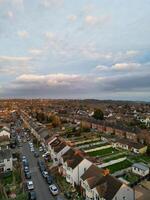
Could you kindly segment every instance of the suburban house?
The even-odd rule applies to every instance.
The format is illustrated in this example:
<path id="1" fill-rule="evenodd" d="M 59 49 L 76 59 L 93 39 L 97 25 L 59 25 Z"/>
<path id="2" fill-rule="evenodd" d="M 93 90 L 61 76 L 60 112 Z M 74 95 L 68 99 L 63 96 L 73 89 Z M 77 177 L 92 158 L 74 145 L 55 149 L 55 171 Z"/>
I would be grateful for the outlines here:
<path id="1" fill-rule="evenodd" d="M 10 171 L 12 171 L 13 166 L 12 157 L 11 150 L 7 148 L 8 149 L 0 149 L 0 174 L 3 173 Z"/>
<path id="2" fill-rule="evenodd" d="M 132 151 L 133 152 L 138 154 L 142 154 L 146 153 L 147 149 L 147 146 L 139 143 L 132 142 L 131 140 L 126 139 L 122 138 L 124 139 L 119 139 L 113 142 L 112 141 L 112 146 L 116 148 L 119 148 Z"/>
<path id="3" fill-rule="evenodd" d="M 7 127 L 2 127 L 0 130 L 0 137 L 5 136 L 9 138 L 10 138 L 10 129 Z"/>
<path id="4" fill-rule="evenodd" d="M 61 159 L 62 155 L 68 151 L 71 147 L 68 145 L 58 137 L 53 138 L 50 142 L 49 140 L 48 147 L 49 152 L 50 150 L 51 159 L 52 159 L 54 164 L 58 164 L 57 165 L 61 163 Z"/>
<path id="5" fill-rule="evenodd" d="M 134 200 L 134 192 L 131 188 L 124 184 L 114 177 L 109 175 L 107 171 L 101 169 L 94 165 L 91 165 L 85 173 L 81 176 L 80 181 L 81 188 L 81 192 L 85 200 L 129 200 Z"/>
<path id="6" fill-rule="evenodd" d="M 143 163 L 134 163 L 132 166 L 132 172 L 139 175 L 144 177 L 145 176 L 149 174 L 149 167 Z"/>
<path id="7" fill-rule="evenodd" d="M 73 186 L 81 184 L 80 183 L 80 178 L 85 171 L 92 165 L 92 162 L 89 160 L 83 157 L 82 152 L 78 151 L 74 151 L 73 149 L 69 149 L 67 153 L 62 156 L 62 166 L 61 166 L 59 171 L 65 178 L 66 176 L 66 181 L 73 185 Z"/>

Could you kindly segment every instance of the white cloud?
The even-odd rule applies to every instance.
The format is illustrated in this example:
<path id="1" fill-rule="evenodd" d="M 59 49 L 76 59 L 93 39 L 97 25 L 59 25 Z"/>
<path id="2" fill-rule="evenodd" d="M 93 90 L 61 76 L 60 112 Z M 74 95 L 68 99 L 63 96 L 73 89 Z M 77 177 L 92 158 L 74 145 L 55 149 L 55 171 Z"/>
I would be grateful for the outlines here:
<path id="1" fill-rule="evenodd" d="M 51 39 L 55 38 L 55 34 L 52 32 L 46 32 L 45 34 L 46 38 Z"/>
<path id="2" fill-rule="evenodd" d="M 17 33 L 19 37 L 23 39 L 28 38 L 29 34 L 27 31 L 18 31 Z"/>
<path id="3" fill-rule="evenodd" d="M 76 21 L 77 20 L 77 16 L 75 15 L 71 15 L 67 17 L 68 20 L 72 22 Z"/>
<path id="4" fill-rule="evenodd" d="M 32 48 L 34 49 L 29 49 L 29 53 L 31 53 L 33 55 L 39 55 L 44 51 L 41 49 Z"/>
<path id="5" fill-rule="evenodd" d="M 141 65 L 140 63 L 118 63 L 112 66 L 112 70 L 121 71 L 133 71 L 138 69 L 142 66 Z"/>
<path id="6" fill-rule="evenodd" d="M 30 57 L 23 57 L 19 56 L 21 57 L 13 56 L 0 56 L 0 73 L 3 74 L 9 75 L 14 74 L 18 74 L 23 73 L 29 71 L 30 71 L 29 68 L 29 64 L 32 58 Z"/>
<path id="7" fill-rule="evenodd" d="M 0 56 L 0 62 L 3 61 L 7 61 L 11 62 L 16 61 L 28 61 L 32 58 L 31 57 L 27 57 L 15 56 Z"/>
<path id="8" fill-rule="evenodd" d="M 104 24 L 110 20 L 110 17 L 108 16 L 99 16 L 87 15 L 85 18 L 85 20 L 86 24 L 91 25 L 100 25 Z"/>
<path id="9" fill-rule="evenodd" d="M 51 8 L 53 6 L 62 6 L 64 2 L 64 0 L 40 0 L 41 5 L 42 5 L 46 8 Z"/>
<path id="10" fill-rule="evenodd" d="M 15 16 L 14 15 L 12 11 L 8 11 L 6 14 L 7 17 L 11 19 Z"/>

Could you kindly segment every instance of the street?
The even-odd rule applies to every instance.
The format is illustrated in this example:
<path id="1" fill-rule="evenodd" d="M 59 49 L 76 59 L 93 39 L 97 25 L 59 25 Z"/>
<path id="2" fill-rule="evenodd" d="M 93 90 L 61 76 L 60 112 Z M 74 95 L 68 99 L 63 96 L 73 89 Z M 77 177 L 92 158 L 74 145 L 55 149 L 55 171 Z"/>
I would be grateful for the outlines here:
<path id="1" fill-rule="evenodd" d="M 37 196 L 37 200 L 51 200 L 55 199 L 51 194 L 48 188 L 48 185 L 42 176 L 39 169 L 37 165 L 37 158 L 35 158 L 32 152 L 31 153 L 29 147 L 28 143 L 23 143 L 22 150 L 22 155 L 24 155 L 28 158 L 30 171 L 31 171 L 31 177 L 32 175 L 31 180 L 33 181 L 35 189 L 34 189 L 36 192 Z"/>

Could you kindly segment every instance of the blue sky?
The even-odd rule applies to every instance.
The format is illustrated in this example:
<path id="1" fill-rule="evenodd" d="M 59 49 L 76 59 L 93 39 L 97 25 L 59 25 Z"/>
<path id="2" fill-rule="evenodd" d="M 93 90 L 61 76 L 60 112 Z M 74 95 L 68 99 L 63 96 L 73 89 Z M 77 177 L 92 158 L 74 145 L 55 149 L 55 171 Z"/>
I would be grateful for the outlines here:
<path id="1" fill-rule="evenodd" d="M 111 0 L 74 0 L 0 0 L 0 97 L 4 98 L 19 97 L 34 98 L 38 97 L 49 98 L 87 98 L 110 99 L 150 100 L 150 42 L 149 38 L 150 32 L 150 4 L 149 0 Z"/>

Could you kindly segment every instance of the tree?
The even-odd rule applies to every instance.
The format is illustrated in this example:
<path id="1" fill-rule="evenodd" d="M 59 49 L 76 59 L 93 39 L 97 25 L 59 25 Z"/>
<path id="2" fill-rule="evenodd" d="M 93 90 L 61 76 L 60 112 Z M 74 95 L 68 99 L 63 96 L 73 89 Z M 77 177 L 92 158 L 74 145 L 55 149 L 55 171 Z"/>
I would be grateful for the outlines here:
<path id="1" fill-rule="evenodd" d="M 93 117 L 97 120 L 103 120 L 104 119 L 104 115 L 101 109 L 96 109 L 94 112 Z"/>

